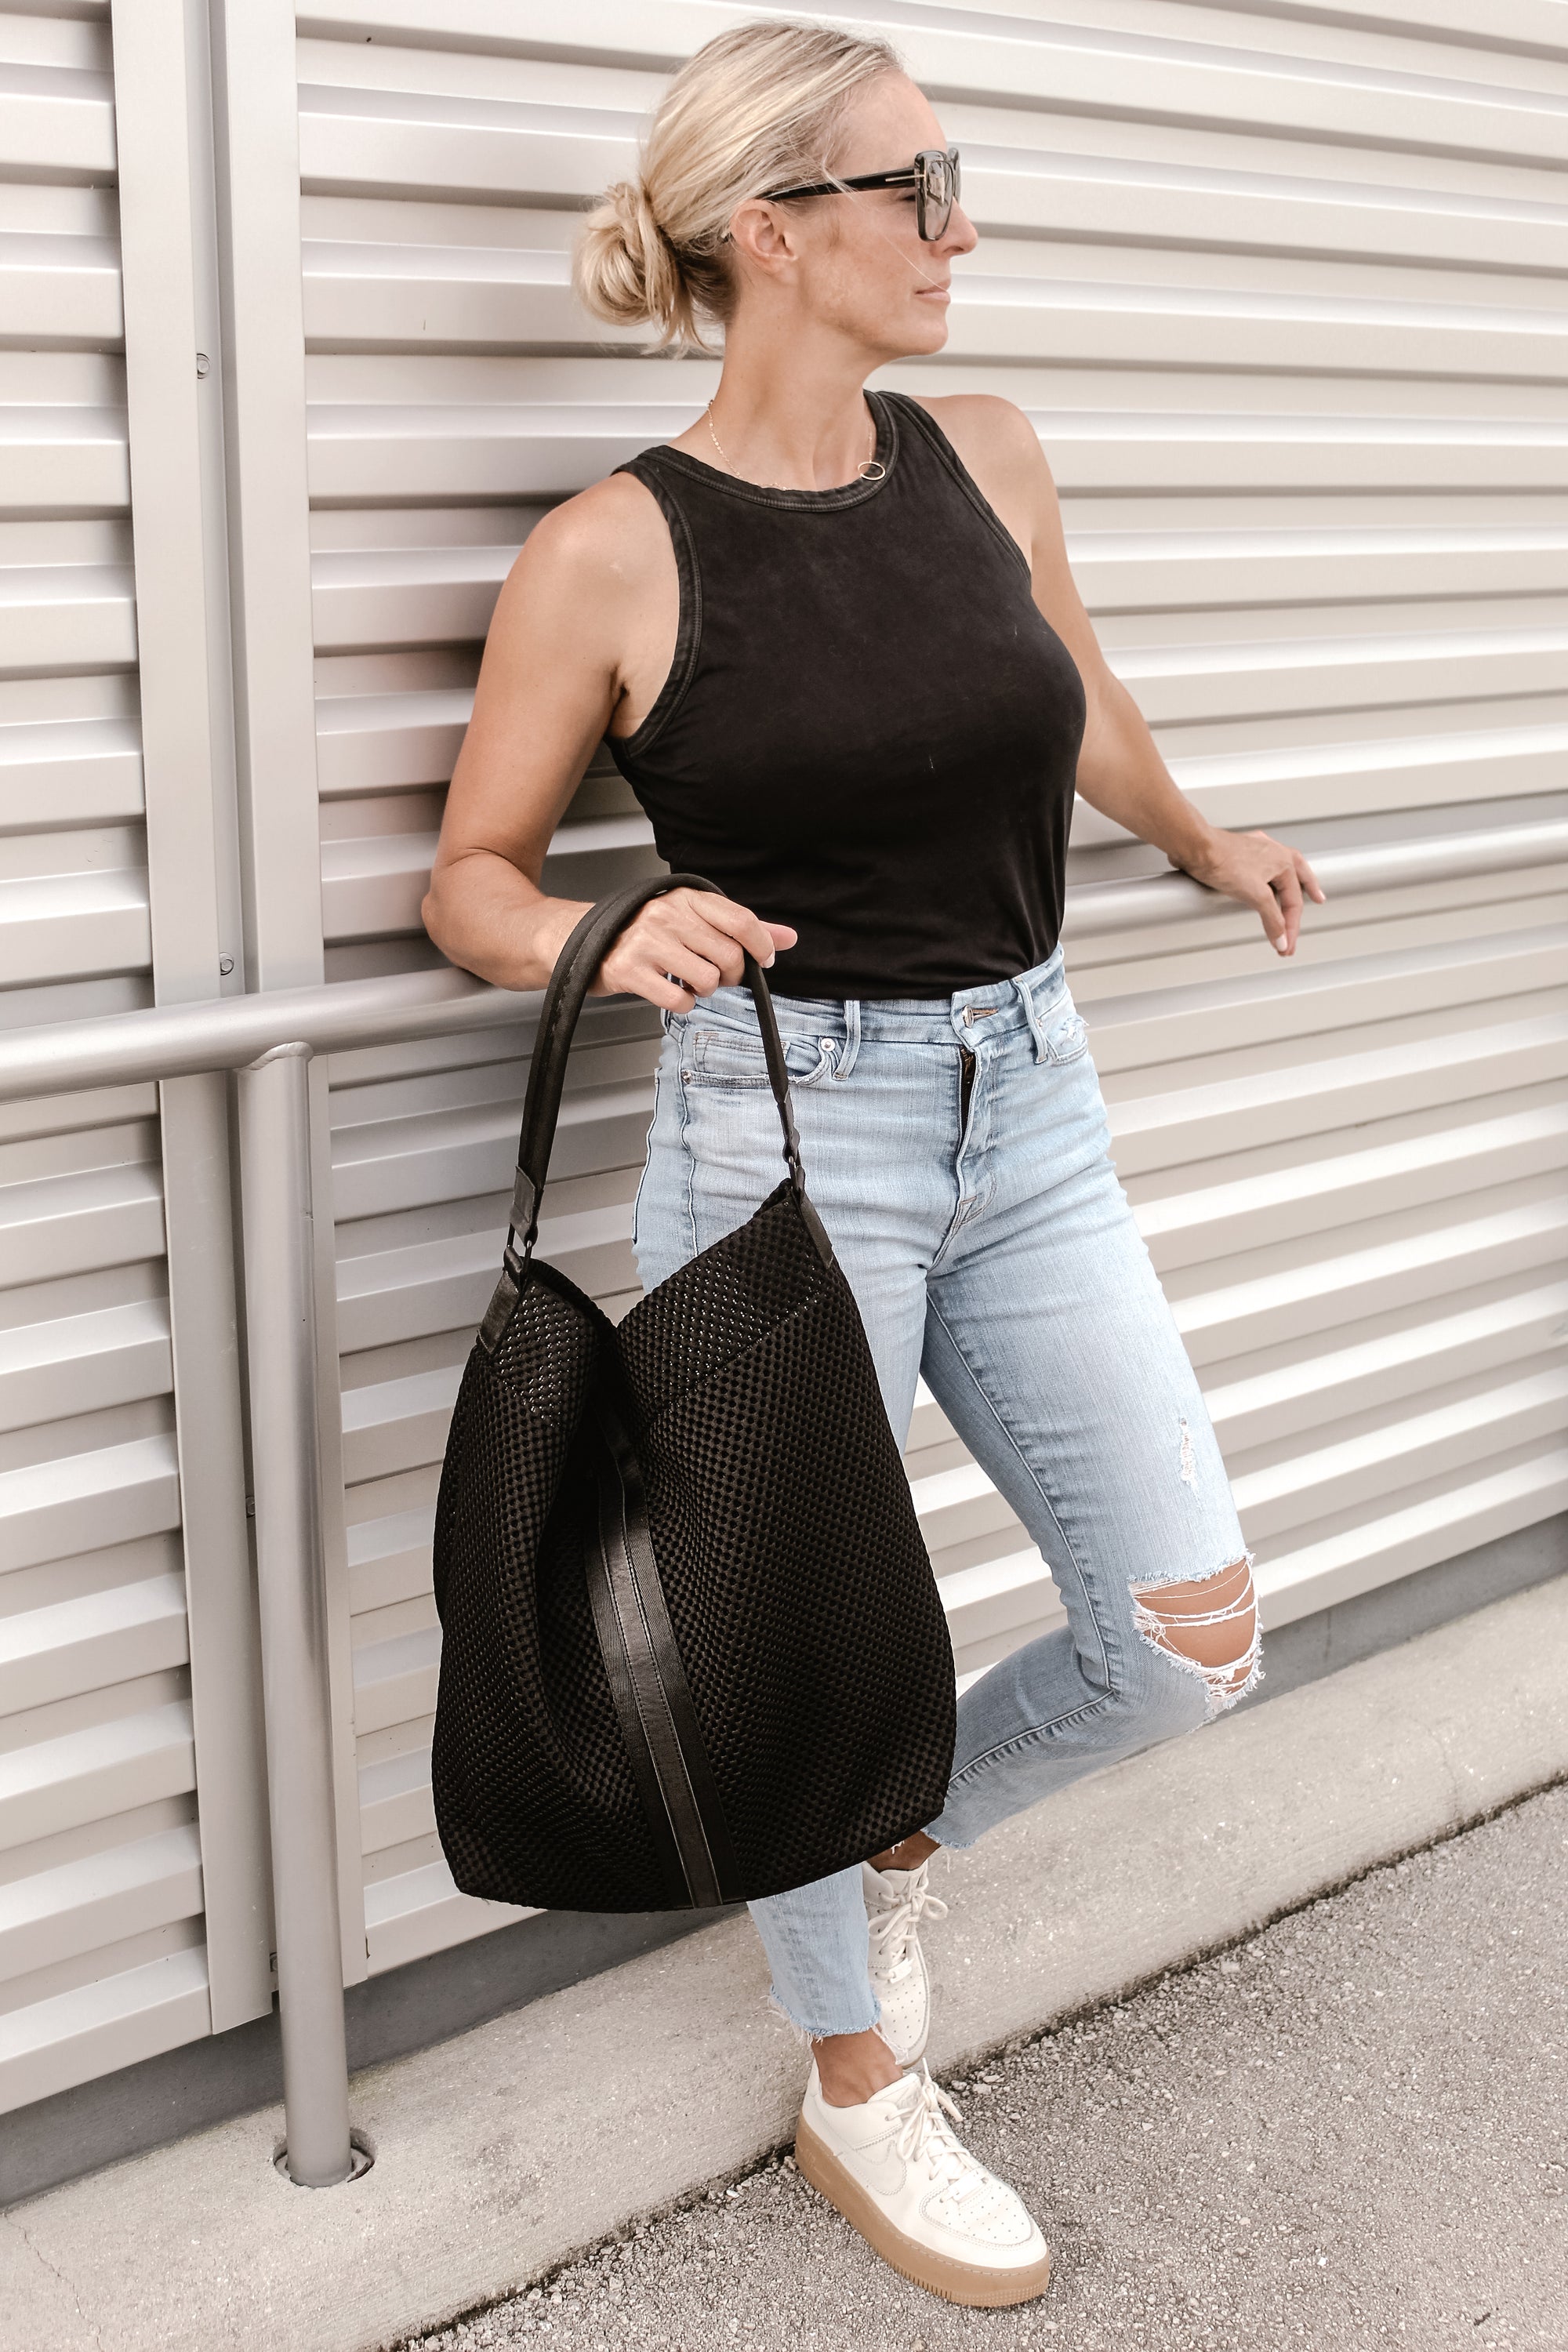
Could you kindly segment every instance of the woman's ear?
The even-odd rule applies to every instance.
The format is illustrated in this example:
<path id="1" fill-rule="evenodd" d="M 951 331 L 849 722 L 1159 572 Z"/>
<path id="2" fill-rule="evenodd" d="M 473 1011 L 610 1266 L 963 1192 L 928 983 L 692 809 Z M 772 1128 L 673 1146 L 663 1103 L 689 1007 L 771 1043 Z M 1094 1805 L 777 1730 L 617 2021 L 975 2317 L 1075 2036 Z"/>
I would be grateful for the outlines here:
<path id="1" fill-rule="evenodd" d="M 775 280 L 800 258 L 799 229 L 773 205 L 755 198 L 743 203 L 732 216 L 726 236 L 740 261 Z"/>

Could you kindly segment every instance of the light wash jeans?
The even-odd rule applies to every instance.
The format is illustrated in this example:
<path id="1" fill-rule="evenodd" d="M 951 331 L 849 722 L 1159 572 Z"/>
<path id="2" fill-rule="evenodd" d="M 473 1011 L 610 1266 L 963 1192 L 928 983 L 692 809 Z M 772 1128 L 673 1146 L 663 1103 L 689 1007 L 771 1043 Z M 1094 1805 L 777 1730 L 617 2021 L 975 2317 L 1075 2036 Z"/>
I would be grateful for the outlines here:
<path id="1" fill-rule="evenodd" d="M 1110 1160 L 1105 1108 L 1058 952 L 1030 972 L 936 1000 L 773 999 L 785 1044 L 807 1187 L 858 1300 L 894 1434 L 906 1441 L 919 1373 L 1050 1565 L 1068 1622 L 996 1664 L 961 1696 L 953 1776 L 931 1836 L 954 1847 L 1099 1766 L 1200 1723 L 1228 1701 L 1197 1668 L 1159 1648 L 1142 1627 L 1131 1588 L 1205 1578 L 1247 1557 L 1224 1466 L 1194 1373 Z M 747 1219 L 784 1174 L 780 1130 L 749 992 L 725 985 L 684 1014 L 666 1013 L 648 1150 L 633 1221 L 638 1274 L 648 1289 Z M 776 2003 L 811 2035 L 858 2032 L 876 2021 L 859 1871 L 853 1869 L 751 1906 L 772 1966 Z M 960 1118 L 963 1048 L 975 1055 L 967 1118 Z"/>

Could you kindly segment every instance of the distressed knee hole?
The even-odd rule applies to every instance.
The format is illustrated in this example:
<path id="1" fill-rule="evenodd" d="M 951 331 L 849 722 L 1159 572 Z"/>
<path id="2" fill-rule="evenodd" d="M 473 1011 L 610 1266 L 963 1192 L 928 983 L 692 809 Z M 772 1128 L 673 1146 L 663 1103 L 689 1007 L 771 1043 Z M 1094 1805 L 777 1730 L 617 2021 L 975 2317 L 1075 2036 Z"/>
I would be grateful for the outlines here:
<path id="1" fill-rule="evenodd" d="M 1137 1629 L 1152 1646 L 1205 1683 L 1210 1717 L 1234 1705 L 1261 1680 L 1259 1626 L 1249 1558 L 1246 1557 L 1205 1579 L 1131 1588 Z"/>

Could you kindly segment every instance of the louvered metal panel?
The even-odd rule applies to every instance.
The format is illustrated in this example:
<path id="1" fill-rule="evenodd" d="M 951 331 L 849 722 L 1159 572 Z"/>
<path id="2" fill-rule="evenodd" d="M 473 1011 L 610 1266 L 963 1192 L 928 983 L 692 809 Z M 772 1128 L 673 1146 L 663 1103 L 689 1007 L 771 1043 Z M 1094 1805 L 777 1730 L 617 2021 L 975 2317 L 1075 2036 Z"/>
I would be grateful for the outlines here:
<path id="1" fill-rule="evenodd" d="M 0 1113 L 0 2110 L 40 2097 L 269 2007 L 264 1847 L 247 1650 L 249 1603 L 236 1388 L 222 1339 L 228 1216 L 221 1084 L 113 1087 Z M 174 609 L 205 577 L 180 530 L 202 504 L 184 398 L 197 382 L 197 338 L 185 325 L 195 210 L 183 10 L 152 0 L 111 40 L 106 6 L 24 7 L 0 16 L 0 1022 L 17 1028 L 219 990 L 220 885 L 207 700 L 194 638 Z M 195 761 L 180 759 L 169 709 L 186 709 L 203 739 Z"/>
<path id="2" fill-rule="evenodd" d="M 985 239 L 960 277 L 948 354 L 888 372 L 903 390 L 1002 392 L 1034 419 L 1061 488 L 1072 559 L 1110 657 L 1155 724 L 1178 779 L 1215 822 L 1277 828 L 1309 847 L 1420 841 L 1568 808 L 1568 401 L 1564 397 L 1568 43 L 1555 0 L 1498 0 L 1484 26 L 1460 0 L 1350 0 L 1331 12 L 1160 0 L 1076 0 L 1072 10 L 886 0 L 858 14 L 898 40 L 964 150 L 967 199 Z M 1217 907 L 1133 929 L 1097 928 L 1094 887 L 1157 873 L 1163 862 L 1083 807 L 1075 824 L 1068 960 L 1106 1086 L 1120 1168 L 1205 1385 L 1277 1624 L 1562 1509 L 1566 868 L 1404 881 L 1312 914 L 1296 966 L 1281 971 L 1247 913 Z M 704 0 L 327 0 L 300 19 L 301 426 L 310 449 L 323 971 L 342 978 L 428 962 L 416 912 L 489 607 L 516 551 L 548 506 L 697 415 L 717 380 L 713 362 L 657 359 L 575 310 L 567 258 L 580 208 L 628 165 L 669 65 L 754 8 Z M 428 1808 L 428 1738 L 438 1652 L 427 1556 L 435 1482 L 463 1351 L 492 1282 L 529 1039 L 526 1029 L 337 1057 L 332 1108 L 345 1523 L 342 1560 L 363 1845 L 365 1966 L 379 1969 L 510 1916 L 454 1895 Z M 542 1245 L 615 1312 L 637 1294 L 628 1239 L 657 1025 L 643 1008 L 593 1006 L 575 1059 Z M 1057 1619 L 1045 1567 L 922 1388 L 907 1458 L 966 1675 Z M 591 897 L 652 861 L 647 824 L 604 761 L 592 770 L 553 845 L 546 886 Z"/>

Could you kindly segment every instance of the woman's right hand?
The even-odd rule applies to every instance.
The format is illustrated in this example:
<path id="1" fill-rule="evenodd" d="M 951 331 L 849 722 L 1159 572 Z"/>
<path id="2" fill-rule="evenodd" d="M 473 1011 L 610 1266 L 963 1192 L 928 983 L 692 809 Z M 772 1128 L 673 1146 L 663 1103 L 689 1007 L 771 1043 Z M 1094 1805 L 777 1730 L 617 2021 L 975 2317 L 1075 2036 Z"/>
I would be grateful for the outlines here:
<path id="1" fill-rule="evenodd" d="M 741 982 L 747 951 L 764 968 L 773 964 L 775 950 L 795 945 L 798 933 L 787 925 L 767 922 L 748 908 L 718 894 L 679 887 L 647 902 L 615 940 L 592 984 L 590 993 L 634 993 L 664 1009 L 684 1012 L 721 985 Z"/>

